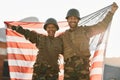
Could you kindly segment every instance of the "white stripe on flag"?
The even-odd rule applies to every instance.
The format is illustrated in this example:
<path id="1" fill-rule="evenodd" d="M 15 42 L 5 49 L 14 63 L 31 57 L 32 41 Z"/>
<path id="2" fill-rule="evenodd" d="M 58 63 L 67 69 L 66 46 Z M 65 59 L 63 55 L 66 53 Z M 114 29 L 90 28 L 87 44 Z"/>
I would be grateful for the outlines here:
<path id="1" fill-rule="evenodd" d="M 9 65 L 12 66 L 19 66 L 23 67 L 21 66 L 26 67 L 31 67 L 32 69 L 34 62 L 35 61 L 31 61 L 19 60 L 13 60 L 9 59 Z"/>
<path id="2" fill-rule="evenodd" d="M 101 68 L 93 68 L 90 73 L 90 76 L 98 74 L 103 74 L 103 69 Z"/>
<path id="3" fill-rule="evenodd" d="M 95 62 L 103 62 L 103 58 L 104 60 L 103 55 L 98 55 L 92 59 L 93 64 Z"/>
<path id="4" fill-rule="evenodd" d="M 38 50 L 36 49 L 27 49 L 15 48 L 8 47 L 7 50 L 9 53 L 10 55 L 11 53 L 14 54 L 12 53 L 17 54 L 30 55 L 36 55 Z"/>
<path id="5" fill-rule="evenodd" d="M 24 43 L 31 43 L 31 42 L 27 40 L 23 37 L 13 36 L 7 36 L 7 41 L 12 42 L 17 42 L 21 43 L 19 42 Z"/>
<path id="6" fill-rule="evenodd" d="M 15 80 L 30 80 L 32 78 L 32 74 L 30 73 L 26 73 L 14 72 L 10 72 L 11 76 L 11 78 L 15 78 Z"/>

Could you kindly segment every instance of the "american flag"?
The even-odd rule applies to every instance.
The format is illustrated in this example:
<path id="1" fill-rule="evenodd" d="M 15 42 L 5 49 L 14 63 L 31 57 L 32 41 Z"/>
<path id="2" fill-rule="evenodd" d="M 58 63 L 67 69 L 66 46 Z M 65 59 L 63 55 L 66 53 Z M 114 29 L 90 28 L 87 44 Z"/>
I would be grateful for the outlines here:
<path id="1" fill-rule="evenodd" d="M 8 28 L 7 27 L 6 31 L 7 47 L 8 61 L 10 73 L 10 79 L 13 80 L 31 80 L 33 71 L 33 65 L 35 61 L 38 49 L 37 51 L 37 49 L 34 44 L 30 43 L 29 41 L 24 38 L 24 36 Z M 108 28 L 104 33 L 102 33 L 97 35 L 91 38 L 89 43 L 90 45 L 90 50 L 91 54 L 90 61 L 90 80 L 103 80 L 104 66 L 104 61 L 107 44 L 107 42 L 109 34 L 110 28 L 110 24 Z M 103 19 L 111 8 L 111 5 L 110 5 L 86 16 L 81 18 L 79 25 L 91 25 L 95 24 Z M 46 36 L 46 33 L 43 27 L 44 22 L 30 22 L 12 21 L 5 21 L 5 24 L 9 24 L 17 26 L 19 25 L 26 29 L 33 30 L 39 33 L 45 34 Z M 64 58 L 61 54 L 58 61 L 59 65 L 60 64 L 59 68 L 60 68 L 59 76 L 59 80 L 65 80 L 63 79 L 64 75 Z M 63 32 L 67 29 L 69 28 L 67 22 L 65 21 L 59 21 L 58 24 L 60 28 L 61 29 L 57 32 L 56 36 Z"/>

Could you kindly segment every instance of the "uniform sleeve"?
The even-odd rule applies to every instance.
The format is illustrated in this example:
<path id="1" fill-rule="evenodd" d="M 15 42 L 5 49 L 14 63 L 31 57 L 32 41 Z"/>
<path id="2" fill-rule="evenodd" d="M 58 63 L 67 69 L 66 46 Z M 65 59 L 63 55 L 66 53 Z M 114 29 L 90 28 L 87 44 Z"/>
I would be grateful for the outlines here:
<path id="1" fill-rule="evenodd" d="M 23 29 L 21 26 L 17 26 L 15 27 L 14 25 L 13 30 L 14 30 L 19 33 L 23 35 L 24 35 L 25 38 L 33 43 L 37 43 L 38 37 L 39 36 L 41 36 L 39 34 L 34 31 L 31 31 L 27 29 Z"/>
<path id="2" fill-rule="evenodd" d="M 107 28 L 112 19 L 113 15 L 113 13 L 109 12 L 108 13 L 104 19 L 100 22 L 97 23 L 97 24 L 90 26 L 86 26 L 85 29 L 87 33 L 87 36 L 90 37 L 94 36 L 95 35 L 105 31 Z"/>

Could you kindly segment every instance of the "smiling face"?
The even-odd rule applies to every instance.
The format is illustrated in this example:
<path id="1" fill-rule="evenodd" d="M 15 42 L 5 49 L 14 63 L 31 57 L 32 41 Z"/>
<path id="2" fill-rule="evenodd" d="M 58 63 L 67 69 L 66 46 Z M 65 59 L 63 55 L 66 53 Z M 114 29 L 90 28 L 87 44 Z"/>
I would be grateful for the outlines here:
<path id="1" fill-rule="evenodd" d="M 71 30 L 76 28 L 78 26 L 79 18 L 78 18 L 74 16 L 69 16 L 67 19 L 67 21 L 69 25 Z"/>
<path id="2" fill-rule="evenodd" d="M 54 37 L 55 35 L 56 30 L 57 32 L 57 27 L 53 24 L 47 24 L 46 26 L 46 30 L 48 34 L 48 36 Z"/>

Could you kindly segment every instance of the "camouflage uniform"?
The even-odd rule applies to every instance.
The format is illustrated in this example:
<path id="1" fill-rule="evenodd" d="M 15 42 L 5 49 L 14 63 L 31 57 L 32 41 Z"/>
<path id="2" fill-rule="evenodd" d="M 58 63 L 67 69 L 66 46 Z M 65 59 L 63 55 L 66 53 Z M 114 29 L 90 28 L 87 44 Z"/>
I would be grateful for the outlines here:
<path id="1" fill-rule="evenodd" d="M 89 73 L 89 63 L 88 65 L 89 61 L 89 56 L 87 57 L 83 57 L 81 58 L 77 56 L 74 56 L 64 61 L 66 62 L 65 65 L 65 80 L 89 80 L 89 75 L 88 77 Z"/>
<path id="2" fill-rule="evenodd" d="M 24 29 L 20 26 L 16 27 L 13 26 L 12 29 L 15 30 L 25 36 L 25 38 L 33 43 L 35 43 L 37 48 L 38 48 L 39 51 L 38 52 L 36 60 L 33 68 L 34 68 L 32 80 L 57 80 L 58 76 L 59 68 L 57 62 L 58 58 L 58 54 L 62 54 L 63 52 L 63 48 L 62 50 L 63 46 L 62 39 L 61 39 L 57 37 L 53 37 L 47 36 L 40 34 L 37 33 L 33 31 L 29 31 L 28 29 Z"/>
<path id="3" fill-rule="evenodd" d="M 98 22 L 100 23 L 91 26 L 87 26 L 83 27 L 83 26 L 76 27 L 76 29 L 72 31 L 70 29 L 65 31 L 66 32 L 62 34 L 61 37 L 63 39 L 64 49 L 65 66 L 65 80 L 89 80 L 89 59 L 90 55 L 89 46 L 89 42 L 91 37 L 104 31 L 105 31 L 108 25 L 112 19 L 113 15 L 111 12 L 108 12 L 108 13 L 104 19 L 102 20 L 104 21 Z"/>

